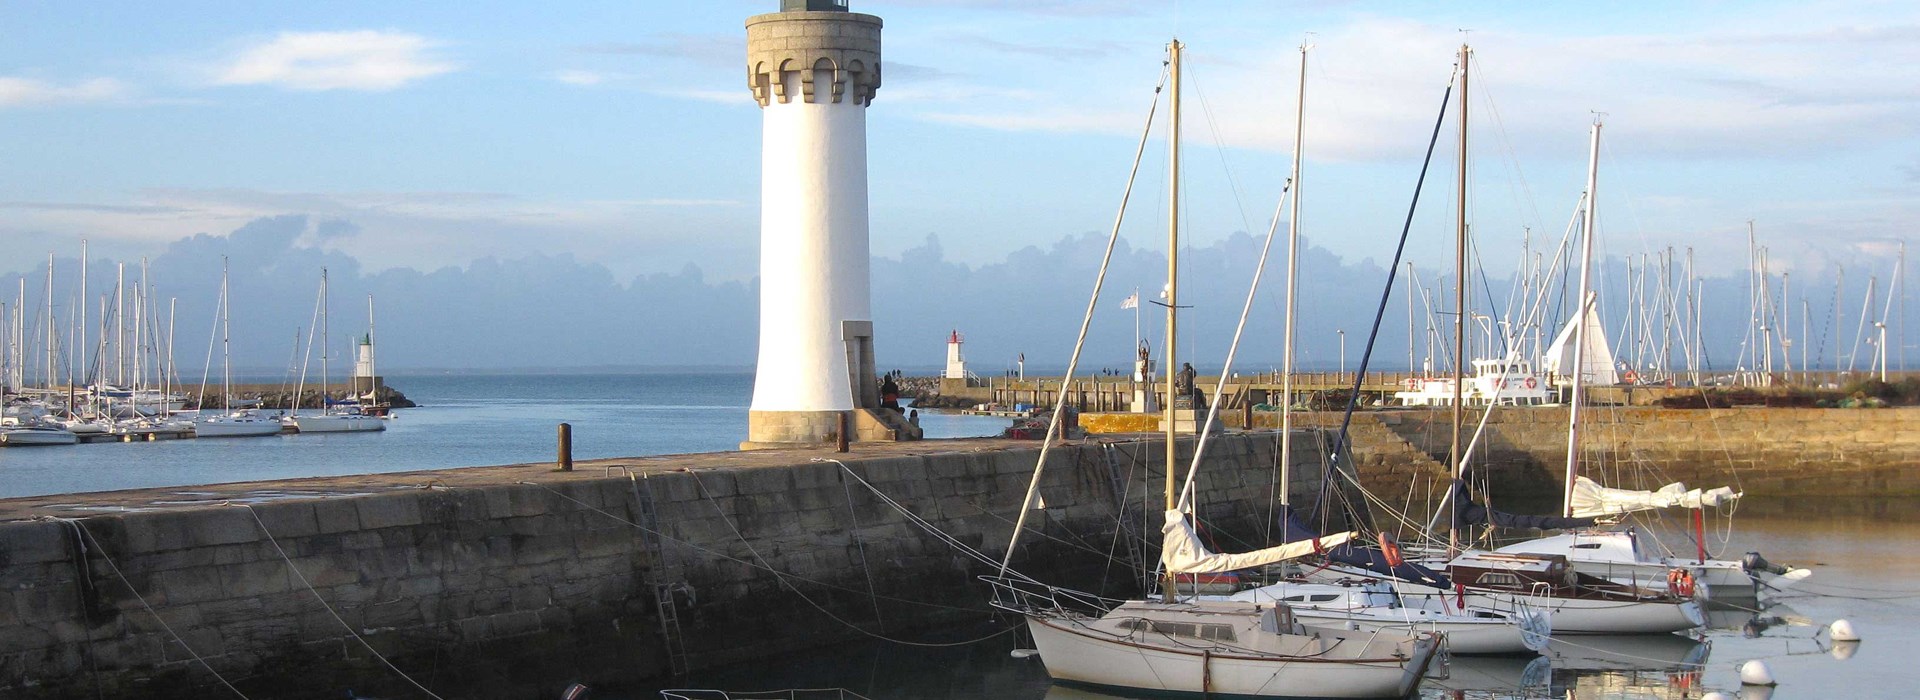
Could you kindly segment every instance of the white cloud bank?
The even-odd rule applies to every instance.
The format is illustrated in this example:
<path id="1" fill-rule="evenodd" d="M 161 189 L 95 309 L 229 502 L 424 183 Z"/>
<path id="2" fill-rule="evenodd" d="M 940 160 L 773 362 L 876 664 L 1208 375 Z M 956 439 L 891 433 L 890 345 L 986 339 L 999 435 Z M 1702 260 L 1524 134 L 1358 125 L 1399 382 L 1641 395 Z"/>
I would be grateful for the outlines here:
<path id="1" fill-rule="evenodd" d="M 65 85 L 29 78 L 0 76 L 0 108 L 111 101 L 124 97 L 126 91 L 124 85 L 118 81 L 107 78 L 95 78 Z"/>
<path id="2" fill-rule="evenodd" d="M 459 65 L 434 55 L 439 43 L 419 35 L 393 31 L 360 30 L 335 32 L 283 32 L 266 41 L 247 46 L 219 71 L 214 83 L 224 85 L 269 85 L 293 90 L 308 91 L 344 90 L 389 91 L 423 79 L 456 71 Z"/>

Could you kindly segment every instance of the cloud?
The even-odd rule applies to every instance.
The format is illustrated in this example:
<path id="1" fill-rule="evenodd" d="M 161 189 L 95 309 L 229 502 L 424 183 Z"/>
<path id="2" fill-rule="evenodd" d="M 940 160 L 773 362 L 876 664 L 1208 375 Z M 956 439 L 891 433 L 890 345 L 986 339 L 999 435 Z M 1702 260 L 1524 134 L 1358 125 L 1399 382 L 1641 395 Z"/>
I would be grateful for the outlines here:
<path id="1" fill-rule="evenodd" d="M 245 47 L 220 71 L 214 82 L 223 85 L 269 85 L 299 91 L 351 90 L 390 91 L 423 79 L 452 72 L 459 66 L 434 55 L 438 43 L 418 35 L 393 31 L 360 30 L 336 32 L 282 32 L 272 39 Z"/>
<path id="2" fill-rule="evenodd" d="M 1148 3 L 1143 0 L 894 0 L 891 4 L 910 7 L 953 8 L 1007 12 L 1053 16 L 1080 17 L 1118 17 L 1135 16 L 1143 14 Z"/>
<path id="3" fill-rule="evenodd" d="M 107 78 L 95 78 L 64 85 L 28 78 L 0 76 L 0 108 L 112 101 L 123 98 L 127 92 L 123 83 Z"/>
<path id="4" fill-rule="evenodd" d="M 706 273 L 720 279 L 744 279 L 753 273 L 757 211 L 746 201 L 721 198 L 657 196 L 631 199 L 575 200 L 537 199 L 495 192 L 453 191 L 293 192 L 235 188 L 147 188 L 125 202 L 95 203 L 17 201 L 0 203 L 0 240 L 36 232 L 59 234 L 73 243 L 85 235 L 101 250 L 140 256 L 157 244 L 205 232 L 234 230 L 258 219 L 297 214 L 318 221 L 352 221 L 354 227 L 310 231 L 310 244 L 352 255 L 372 270 L 406 267 L 428 270 L 486 257 L 568 252 L 601 260 L 623 275 L 671 271 L 690 259 L 724 261 L 706 265 Z"/>
<path id="5" fill-rule="evenodd" d="M 553 79 L 566 84 L 585 87 L 598 85 L 609 80 L 611 76 L 603 73 L 581 70 L 563 70 L 554 74 Z"/>

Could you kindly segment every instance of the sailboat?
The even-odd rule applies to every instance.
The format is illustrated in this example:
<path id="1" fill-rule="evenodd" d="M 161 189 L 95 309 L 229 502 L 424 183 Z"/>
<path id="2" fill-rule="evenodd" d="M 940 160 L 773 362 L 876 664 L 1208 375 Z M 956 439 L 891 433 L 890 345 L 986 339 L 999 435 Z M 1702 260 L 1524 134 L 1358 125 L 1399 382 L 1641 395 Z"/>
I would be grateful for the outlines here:
<path id="1" fill-rule="evenodd" d="M 1442 635 L 1405 630 L 1361 630 L 1305 623 L 1282 601 L 1179 599 L 1175 576 L 1244 570 L 1303 556 L 1349 541 L 1354 533 L 1340 533 L 1315 541 L 1297 542 L 1235 555 L 1209 552 L 1191 526 L 1192 492 L 1188 487 L 1176 498 L 1176 388 L 1170 372 L 1162 424 L 1166 432 L 1166 504 L 1160 563 L 1164 573 L 1159 600 L 1108 600 L 1008 575 L 1014 546 L 1011 542 L 1001 575 L 985 579 L 995 587 L 994 607 L 1022 615 L 1051 677 L 1060 681 L 1112 689 L 1209 696 L 1216 694 L 1254 697 L 1399 698 L 1413 694 L 1442 644 Z M 1171 204 L 1167 298 L 1167 366 L 1175 366 L 1178 298 L 1179 112 L 1182 43 L 1169 43 Z M 1051 439 L 1044 442 L 1034 484 L 1044 466 Z M 1026 507 L 1013 537 L 1025 527 Z M 1033 504 L 1034 493 L 1030 489 L 1025 506 Z M 1079 357 L 1077 347 L 1068 375 Z"/>
<path id="2" fill-rule="evenodd" d="M 1753 551 L 1741 560 L 1717 560 L 1706 557 L 1703 509 L 1731 502 L 1741 495 L 1726 487 L 1702 491 L 1675 482 L 1653 492 L 1608 488 L 1580 474 L 1578 439 L 1584 386 L 1618 382 L 1614 364 L 1596 308 L 1596 295 L 1588 289 L 1587 272 L 1591 264 L 1598 144 L 1601 125 L 1596 120 L 1592 133 L 1594 163 L 1590 163 L 1580 286 L 1581 307 L 1547 352 L 1547 363 L 1571 388 L 1568 452 L 1565 474 L 1563 518 L 1616 518 L 1637 511 L 1671 507 L 1690 508 L 1697 554 L 1690 560 L 1662 552 L 1646 534 L 1633 527 L 1610 529 L 1581 528 L 1500 548 L 1497 553 L 1512 555 L 1545 555 L 1566 558 L 1573 570 L 1613 582 L 1665 591 L 1683 597 L 1755 599 L 1761 586 L 1784 588 L 1811 575 L 1811 571 L 1772 564 Z"/>
<path id="3" fill-rule="evenodd" d="M 383 419 L 361 412 L 357 405 L 337 405 L 327 394 L 330 377 L 330 340 L 328 332 L 328 271 L 323 267 L 320 291 L 320 314 L 322 326 L 322 373 L 321 382 L 322 410 L 320 414 L 300 414 L 296 412 L 293 419 L 300 432 L 364 432 L 383 431 L 387 428 Z"/>
<path id="4" fill-rule="evenodd" d="M 281 433 L 282 425 L 276 420 L 261 415 L 253 408 L 235 408 L 237 404 L 233 394 L 230 356 L 229 293 L 229 279 L 227 261 L 224 257 L 219 300 L 222 361 L 223 412 L 211 416 L 203 415 L 196 419 L 195 432 L 198 437 L 240 437 L 274 435 Z"/>
<path id="5" fill-rule="evenodd" d="M 1543 651 L 1550 636 L 1550 618 L 1542 612 L 1511 615 L 1482 611 L 1454 611 L 1427 596 L 1400 596 L 1393 583 L 1382 581 L 1324 583 L 1285 581 L 1207 599 L 1287 604 L 1296 616 L 1308 622 L 1369 630 L 1420 630 L 1444 633 L 1449 651 L 1464 654 L 1516 654 Z M 1294 332 L 1297 304 L 1301 158 L 1304 144 L 1304 105 L 1308 46 L 1303 45 L 1292 176 L 1288 190 L 1290 196 L 1287 310 L 1282 346 L 1281 465 L 1291 465 L 1292 429 L 1292 379 L 1295 357 Z M 1291 514 L 1290 477 L 1283 476 L 1277 480 L 1281 511 Z M 1282 539 L 1304 539 L 1290 534 L 1302 530 L 1290 518 Z"/>

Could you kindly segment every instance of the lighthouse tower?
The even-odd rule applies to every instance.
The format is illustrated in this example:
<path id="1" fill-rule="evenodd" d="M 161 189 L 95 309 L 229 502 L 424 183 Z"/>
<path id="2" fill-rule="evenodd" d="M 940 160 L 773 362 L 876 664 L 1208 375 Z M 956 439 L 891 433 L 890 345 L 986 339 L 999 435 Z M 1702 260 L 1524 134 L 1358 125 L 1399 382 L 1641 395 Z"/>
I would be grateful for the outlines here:
<path id="1" fill-rule="evenodd" d="M 963 340 L 956 328 L 950 334 L 944 379 L 958 379 L 963 380 L 967 378 L 967 372 L 965 360 L 962 351 Z"/>
<path id="2" fill-rule="evenodd" d="M 859 431 L 860 417 L 879 405 L 870 307 L 866 111 L 881 83 L 881 19 L 848 11 L 846 0 L 782 0 L 781 11 L 747 19 L 747 83 L 763 111 L 759 351 L 746 448 L 829 442 L 837 435 L 844 414 Z"/>

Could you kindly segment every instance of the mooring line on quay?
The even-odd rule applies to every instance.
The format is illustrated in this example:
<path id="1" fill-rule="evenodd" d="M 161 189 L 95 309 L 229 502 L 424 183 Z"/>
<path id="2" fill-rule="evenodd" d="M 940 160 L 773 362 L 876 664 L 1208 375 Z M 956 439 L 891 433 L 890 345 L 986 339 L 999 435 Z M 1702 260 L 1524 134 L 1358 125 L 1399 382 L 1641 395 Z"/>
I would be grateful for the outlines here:
<path id="1" fill-rule="evenodd" d="M 634 528 L 715 557 L 772 573 L 781 584 L 834 621 L 864 635 L 886 642 L 909 646 L 941 648 L 964 646 L 980 643 L 1018 630 L 1018 625 L 1008 627 L 988 635 L 974 639 L 949 643 L 918 642 L 890 637 L 864 629 L 835 615 L 821 606 L 786 580 L 790 578 L 824 587 L 858 594 L 866 592 L 853 588 L 807 578 L 773 568 L 762 560 L 758 562 L 746 560 L 686 541 L 643 526 L 574 498 L 540 483 L 524 481 L 517 483 L 538 487 L 581 507 L 608 517 Z M 970 613 L 989 613 L 993 611 L 912 600 L 882 595 L 872 596 L 885 601 Z M 757 553 L 722 511 L 719 515 L 743 544 L 759 558 Z M 701 488 L 709 501 L 714 500 L 702 484 Z"/>
<path id="2" fill-rule="evenodd" d="M 63 523 L 72 528 L 88 542 L 92 542 L 93 550 L 108 564 L 109 568 L 148 613 L 154 618 L 173 640 L 186 650 L 192 658 L 216 678 L 227 689 L 244 700 L 249 700 L 247 695 L 240 691 L 188 644 L 145 599 L 126 577 L 98 541 L 79 519 L 53 516 L 43 516 L 47 519 Z M 91 645 L 92 636 L 90 631 L 87 638 Z"/>
<path id="3" fill-rule="evenodd" d="M 237 506 L 245 509 L 257 524 L 272 546 L 281 557 L 287 566 L 328 613 L 357 641 L 371 654 L 388 668 L 426 695 L 437 700 L 445 700 L 395 665 L 370 644 L 364 637 L 340 616 L 330 603 L 326 601 L 284 550 L 251 504 L 227 502 L 221 502 L 225 506 Z"/>
<path id="4" fill-rule="evenodd" d="M 740 531 L 695 473 L 688 472 L 703 495 L 714 508 L 716 514 L 754 558 L 785 587 L 827 617 L 861 634 L 888 642 L 910 646 L 940 648 L 966 646 L 989 640 L 1020 629 L 1021 625 L 1014 625 L 977 639 L 948 643 L 916 642 L 892 638 L 883 634 L 872 632 L 842 618 L 818 603 L 786 580 L 788 574 L 774 569 Z"/>

